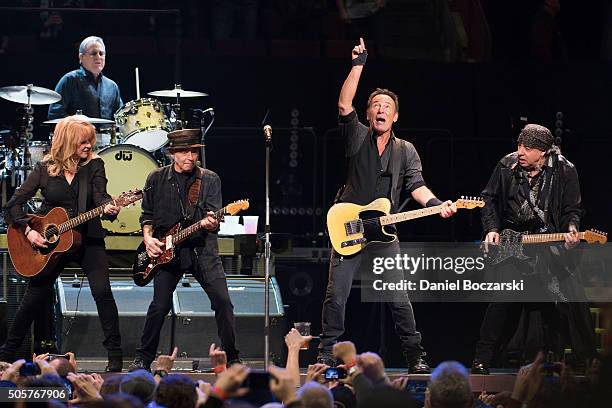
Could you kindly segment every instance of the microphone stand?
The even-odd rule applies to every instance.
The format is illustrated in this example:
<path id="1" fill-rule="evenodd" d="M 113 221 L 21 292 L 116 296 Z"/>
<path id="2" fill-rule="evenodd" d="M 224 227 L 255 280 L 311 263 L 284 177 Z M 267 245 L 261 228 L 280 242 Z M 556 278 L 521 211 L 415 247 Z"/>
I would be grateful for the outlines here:
<path id="1" fill-rule="evenodd" d="M 264 367 L 269 367 L 269 343 L 270 329 L 269 322 L 270 318 L 269 299 L 269 290 L 271 250 L 270 237 L 270 193 L 269 189 L 270 185 L 270 154 L 272 146 L 272 128 L 267 124 L 264 129 L 266 149 L 265 168 L 265 237 L 264 254 L 265 262 L 264 273 L 265 277 L 264 288 L 264 359 Z"/>

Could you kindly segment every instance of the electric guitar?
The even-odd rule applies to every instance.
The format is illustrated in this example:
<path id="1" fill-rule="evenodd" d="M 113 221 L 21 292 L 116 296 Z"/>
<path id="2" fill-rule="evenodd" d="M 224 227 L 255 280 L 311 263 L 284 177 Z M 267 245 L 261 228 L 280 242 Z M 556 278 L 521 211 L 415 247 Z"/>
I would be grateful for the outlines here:
<path id="1" fill-rule="evenodd" d="M 331 243 L 335 251 L 341 255 L 346 256 L 358 253 L 370 242 L 378 242 L 389 243 L 397 240 L 397 234 L 384 228 L 388 225 L 441 213 L 445 205 L 439 205 L 390 215 L 391 203 L 387 198 L 379 198 L 364 206 L 351 203 L 338 203 L 332 206 L 327 214 L 327 227 Z M 455 202 L 457 208 L 472 209 L 479 207 L 484 207 L 485 203 L 482 199 L 463 197 Z"/>
<path id="2" fill-rule="evenodd" d="M 523 253 L 523 245 L 528 244 L 534 244 L 552 242 L 560 242 L 565 240 L 564 233 L 530 234 L 529 233 L 519 232 L 509 229 L 505 229 L 501 231 L 499 244 L 491 246 L 493 250 L 489 260 L 490 264 L 494 265 L 513 257 L 522 260 L 530 258 Z M 607 233 L 593 229 L 582 232 L 578 232 L 578 237 L 590 244 L 597 242 L 603 244 L 607 242 Z"/>
<path id="3" fill-rule="evenodd" d="M 28 214 L 30 227 L 42 235 L 48 242 L 48 248 L 34 247 L 27 238 L 21 228 L 14 226 L 9 227 L 7 233 L 8 250 L 15 269 L 21 276 L 30 277 L 48 272 L 56 265 L 62 254 L 70 250 L 78 248 L 81 242 L 81 234 L 74 229 L 84 223 L 103 214 L 104 208 L 108 202 L 98 207 L 81 214 L 73 218 L 69 218 L 68 214 L 64 208 L 60 207 L 53 208 L 44 216 Z M 137 189 L 125 192 L 112 201 L 115 206 L 124 207 L 142 199 L 142 190 Z"/>
<path id="4" fill-rule="evenodd" d="M 184 229 L 180 229 L 181 224 L 178 223 L 168 230 L 163 237 L 159 238 L 163 245 L 163 253 L 157 257 L 151 259 L 147 254 L 144 240 L 137 249 L 133 265 L 133 280 L 137 286 L 145 286 L 155 277 L 158 267 L 171 261 L 175 256 L 177 247 L 191 235 L 203 228 L 199 221 Z M 217 220 L 221 221 L 224 215 L 234 215 L 249 208 L 249 200 L 240 200 L 231 203 L 217 211 L 213 215 Z"/>

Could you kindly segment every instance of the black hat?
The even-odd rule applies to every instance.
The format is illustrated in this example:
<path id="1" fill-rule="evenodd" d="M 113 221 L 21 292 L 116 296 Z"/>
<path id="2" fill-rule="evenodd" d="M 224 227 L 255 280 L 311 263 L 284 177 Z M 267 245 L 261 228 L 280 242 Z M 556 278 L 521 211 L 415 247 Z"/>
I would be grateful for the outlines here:
<path id="1" fill-rule="evenodd" d="M 535 124 L 527 124 L 518 137 L 517 143 L 531 148 L 535 148 L 546 153 L 553 146 L 554 138 L 549 129 L 543 126 Z"/>
<path id="2" fill-rule="evenodd" d="M 181 129 L 168 133 L 169 145 L 166 147 L 170 150 L 188 149 L 191 148 L 203 147 L 204 145 L 200 143 L 201 141 L 201 133 L 200 129 Z"/>

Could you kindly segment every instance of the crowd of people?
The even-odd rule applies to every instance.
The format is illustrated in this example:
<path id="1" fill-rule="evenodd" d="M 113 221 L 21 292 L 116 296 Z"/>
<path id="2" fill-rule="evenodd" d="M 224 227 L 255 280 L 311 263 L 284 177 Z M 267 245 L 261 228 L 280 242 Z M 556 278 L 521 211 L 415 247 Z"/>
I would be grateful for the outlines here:
<path id="1" fill-rule="evenodd" d="M 609 407 L 612 402 L 612 393 L 609 388 L 612 378 L 612 359 L 608 356 L 596 361 L 592 366 L 586 377 L 577 377 L 569 367 L 562 363 L 545 361 L 544 353 L 540 353 L 532 363 L 521 368 L 516 376 L 513 389 L 495 393 L 474 390 L 466 367 L 455 361 L 443 361 L 432 373 L 428 381 L 406 376 L 388 377 L 382 357 L 372 352 L 357 353 L 354 343 L 347 341 L 336 343 L 332 353 L 342 364 L 335 368 L 319 363 L 308 366 L 305 378 L 301 378 L 299 366 L 299 353 L 303 343 L 311 340 L 310 336 L 303 336 L 295 329 L 291 329 L 285 337 L 287 360 L 285 368 L 271 366 L 264 370 L 255 370 L 239 363 L 231 364 L 224 351 L 212 344 L 209 350 L 210 364 L 216 377 L 211 383 L 172 372 L 178 351 L 176 347 L 172 354 L 157 356 L 155 372 L 140 368 L 128 373 L 103 375 L 79 372 L 77 359 L 73 353 L 60 356 L 46 354 L 33 356 L 33 361 L 0 362 L 1 379 L 0 387 L 14 389 L 54 388 L 65 391 L 65 398 L 47 401 L 48 406 L 121 407 L 164 407 L 181 408 L 204 407 L 208 408 L 229 407 L 290 407 L 321 408 L 387 407 L 467 408 L 558 407 Z M 30 372 L 25 368 L 33 365 L 38 368 Z"/>

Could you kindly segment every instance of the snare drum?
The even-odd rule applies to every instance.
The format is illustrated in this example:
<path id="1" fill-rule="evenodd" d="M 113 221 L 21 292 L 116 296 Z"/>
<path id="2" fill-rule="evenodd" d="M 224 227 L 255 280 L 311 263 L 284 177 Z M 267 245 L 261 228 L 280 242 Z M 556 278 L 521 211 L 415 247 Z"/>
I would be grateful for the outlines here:
<path id="1" fill-rule="evenodd" d="M 142 189 L 150 172 L 159 167 L 154 158 L 145 150 L 135 146 L 122 144 L 111 146 L 104 149 L 98 153 L 105 163 L 106 176 L 108 180 L 107 188 L 107 192 L 111 195 L 115 196 L 127 191 L 135 188 Z M 127 208 L 123 208 L 115 221 L 111 222 L 107 220 L 102 221 L 103 227 L 107 230 L 114 233 L 127 234 L 139 233 L 141 229 L 139 218 L 141 214 L 141 201 L 137 201 L 133 206 Z"/>
<path id="2" fill-rule="evenodd" d="M 169 123 L 164 112 L 162 104 L 157 100 L 149 98 L 143 98 L 126 103 L 124 107 L 118 110 L 115 114 L 115 119 L 120 131 L 123 135 L 123 143 L 125 143 L 138 146 L 148 151 L 154 151 L 159 149 L 165 145 L 168 141 L 167 136 L 169 129 Z"/>

